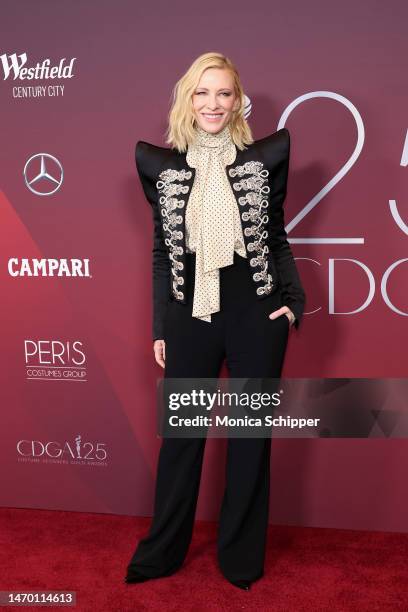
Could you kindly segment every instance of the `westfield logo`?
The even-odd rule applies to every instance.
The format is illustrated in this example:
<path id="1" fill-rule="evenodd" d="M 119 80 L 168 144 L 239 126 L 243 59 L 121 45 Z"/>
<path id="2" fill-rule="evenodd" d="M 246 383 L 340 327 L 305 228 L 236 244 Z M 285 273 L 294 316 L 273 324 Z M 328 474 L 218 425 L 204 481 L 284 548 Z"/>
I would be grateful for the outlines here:
<path id="1" fill-rule="evenodd" d="M 19 55 L 15 53 L 10 55 L 4 54 L 0 55 L 1 62 L 4 76 L 4 80 L 8 79 L 10 75 L 13 75 L 13 80 L 19 79 L 22 80 L 39 80 L 54 79 L 58 78 L 63 79 L 73 77 L 73 67 L 74 61 L 78 58 L 72 58 L 69 63 L 65 65 L 66 57 L 60 60 L 58 65 L 51 66 L 51 59 L 45 59 L 30 67 L 26 66 L 28 60 L 26 52 Z"/>

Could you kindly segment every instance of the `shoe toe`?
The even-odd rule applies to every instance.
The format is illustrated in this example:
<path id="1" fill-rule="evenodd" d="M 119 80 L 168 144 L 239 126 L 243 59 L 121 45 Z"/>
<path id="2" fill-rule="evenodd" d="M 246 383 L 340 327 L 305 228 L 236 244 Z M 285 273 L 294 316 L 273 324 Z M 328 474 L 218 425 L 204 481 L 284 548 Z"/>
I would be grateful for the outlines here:
<path id="1" fill-rule="evenodd" d="M 249 590 L 251 585 L 251 582 L 247 580 L 238 580 L 236 581 L 231 581 L 231 583 L 235 586 L 244 590 Z"/>
<path id="2" fill-rule="evenodd" d="M 126 583 L 130 583 L 143 582 L 149 580 L 149 577 L 145 576 L 136 570 L 130 567 L 129 567 L 127 571 L 127 576 L 126 574 L 125 581 Z"/>

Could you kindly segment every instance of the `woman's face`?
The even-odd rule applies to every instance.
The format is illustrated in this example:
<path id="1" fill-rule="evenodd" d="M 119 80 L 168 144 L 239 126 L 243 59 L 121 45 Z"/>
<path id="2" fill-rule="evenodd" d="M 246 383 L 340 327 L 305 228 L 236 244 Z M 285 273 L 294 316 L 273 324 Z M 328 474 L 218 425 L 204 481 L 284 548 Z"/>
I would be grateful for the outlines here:
<path id="1" fill-rule="evenodd" d="M 192 98 L 194 115 L 197 123 L 203 130 L 215 134 L 222 130 L 229 122 L 233 115 L 233 111 L 239 109 L 239 100 L 235 93 L 233 77 L 229 70 L 216 68 L 209 68 L 204 71 L 198 84 L 194 91 Z"/>

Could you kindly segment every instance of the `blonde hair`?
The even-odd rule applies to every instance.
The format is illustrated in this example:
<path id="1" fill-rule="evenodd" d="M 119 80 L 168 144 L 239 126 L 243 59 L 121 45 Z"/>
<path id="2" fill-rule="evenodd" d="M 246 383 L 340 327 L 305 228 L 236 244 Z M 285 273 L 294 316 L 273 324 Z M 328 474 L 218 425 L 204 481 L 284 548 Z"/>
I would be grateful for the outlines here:
<path id="1" fill-rule="evenodd" d="M 233 114 L 229 124 L 232 140 L 240 150 L 246 149 L 245 145 L 254 143 L 250 127 L 244 116 L 245 97 L 238 72 L 233 63 L 223 54 L 215 52 L 209 52 L 199 56 L 191 65 L 182 77 L 177 81 L 172 93 L 172 103 L 168 118 L 168 127 L 165 134 L 167 143 L 180 152 L 185 152 L 189 144 L 193 142 L 195 135 L 195 119 L 193 109 L 192 97 L 204 71 L 209 68 L 217 68 L 229 70 L 233 77 L 235 94 L 240 101 L 240 107 Z"/>

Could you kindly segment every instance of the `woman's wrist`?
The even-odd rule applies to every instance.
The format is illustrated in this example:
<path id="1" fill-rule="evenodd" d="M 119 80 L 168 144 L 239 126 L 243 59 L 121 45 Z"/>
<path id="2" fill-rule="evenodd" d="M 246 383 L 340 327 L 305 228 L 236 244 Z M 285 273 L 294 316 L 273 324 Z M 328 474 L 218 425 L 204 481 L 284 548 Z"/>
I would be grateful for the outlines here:
<path id="1" fill-rule="evenodd" d="M 293 312 L 292 312 L 289 308 L 287 312 L 285 312 L 286 317 L 287 316 L 288 316 L 290 325 L 291 327 L 294 323 L 296 318 Z"/>

